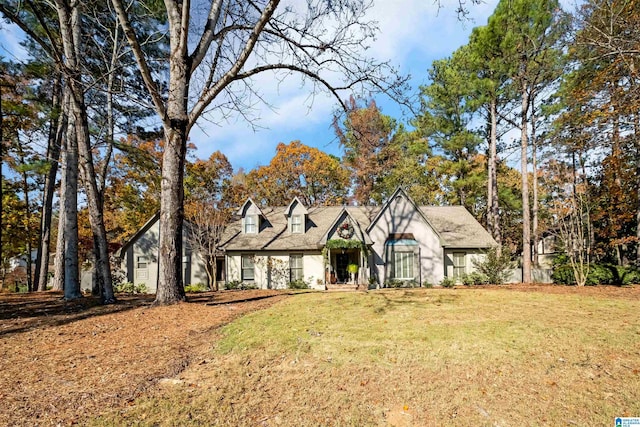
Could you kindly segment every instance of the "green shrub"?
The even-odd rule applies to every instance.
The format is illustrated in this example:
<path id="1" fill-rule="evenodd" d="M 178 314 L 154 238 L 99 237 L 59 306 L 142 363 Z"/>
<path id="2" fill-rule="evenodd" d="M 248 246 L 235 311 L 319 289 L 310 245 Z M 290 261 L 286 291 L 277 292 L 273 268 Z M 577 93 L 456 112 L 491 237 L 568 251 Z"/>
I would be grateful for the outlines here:
<path id="1" fill-rule="evenodd" d="M 123 282 L 114 286 L 114 292 L 117 293 L 135 294 L 136 293 L 147 293 L 147 286 L 143 283 L 136 285 L 131 282 Z"/>
<path id="2" fill-rule="evenodd" d="M 391 279 L 384 283 L 384 287 L 391 288 L 412 288 L 419 287 L 418 283 L 412 280 L 407 280 Z"/>
<path id="3" fill-rule="evenodd" d="M 235 281 L 230 281 L 225 283 L 224 288 L 227 290 L 245 290 L 258 289 L 258 286 L 254 283 L 250 283 L 244 282 L 237 280 L 233 280 Z"/>
<path id="4" fill-rule="evenodd" d="M 567 285 L 575 285 L 576 283 L 575 279 L 574 272 L 571 266 L 567 264 L 563 265 L 553 266 L 553 271 L 551 277 L 553 283 Z"/>
<path id="5" fill-rule="evenodd" d="M 191 293 L 204 292 L 210 289 L 204 284 L 202 283 L 195 283 L 197 284 L 192 284 L 185 286 L 185 292 Z"/>
<path id="6" fill-rule="evenodd" d="M 585 285 L 593 286 L 596 285 L 617 285 L 640 284 L 640 272 L 637 268 L 630 266 L 621 266 L 610 264 L 601 264 L 593 263 L 588 266 L 589 269 Z M 554 260 L 552 278 L 553 282 L 557 284 L 576 285 L 573 268 L 571 266 L 569 259 L 566 255 L 560 255 Z"/>
<path id="7" fill-rule="evenodd" d="M 462 276 L 461 280 L 464 285 L 469 286 L 473 285 L 475 286 L 488 284 L 489 280 L 487 276 L 481 273 L 473 272 Z"/>
<path id="8" fill-rule="evenodd" d="M 591 264 L 590 266 L 585 285 L 592 286 L 601 284 L 606 285 L 614 284 L 616 280 L 615 276 L 617 276 L 617 270 L 616 266 L 609 265 L 605 264 Z"/>
<path id="9" fill-rule="evenodd" d="M 126 293 L 131 294 L 135 293 L 135 287 L 134 283 L 130 282 L 123 282 L 114 286 L 114 292 L 117 293 Z"/>
<path id="10" fill-rule="evenodd" d="M 640 270 L 634 267 L 622 267 L 620 272 L 621 282 L 622 285 L 640 284 Z"/>
<path id="11" fill-rule="evenodd" d="M 478 273 L 483 274 L 487 279 L 487 283 L 492 284 L 503 284 L 508 280 L 510 273 L 509 271 L 512 267 L 511 257 L 509 252 L 503 249 L 502 254 L 498 256 L 496 247 L 486 251 L 484 260 L 473 260 L 473 263 Z"/>
<path id="12" fill-rule="evenodd" d="M 449 277 L 445 277 L 440 283 L 440 287 L 441 286 L 445 288 L 452 288 L 455 286 L 456 282 L 457 281 L 453 278 Z"/>
<path id="13" fill-rule="evenodd" d="M 301 279 L 297 279 L 297 280 L 290 281 L 287 285 L 288 290 L 289 289 L 309 289 L 309 284 L 305 281 Z"/>

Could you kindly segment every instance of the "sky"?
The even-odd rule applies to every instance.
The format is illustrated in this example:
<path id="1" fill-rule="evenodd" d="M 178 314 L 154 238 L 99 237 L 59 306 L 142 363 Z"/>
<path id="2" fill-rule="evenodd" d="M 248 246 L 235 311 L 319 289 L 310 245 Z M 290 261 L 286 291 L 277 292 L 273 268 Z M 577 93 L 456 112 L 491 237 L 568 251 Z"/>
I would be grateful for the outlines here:
<path id="1" fill-rule="evenodd" d="M 268 164 L 275 153 L 275 147 L 281 142 L 287 143 L 296 140 L 331 154 L 341 156 L 341 150 L 332 127 L 333 112 L 339 106 L 335 98 L 321 93 L 312 96 L 309 88 L 300 86 L 300 79 L 293 78 L 279 84 L 265 79 L 257 80 L 264 98 L 271 106 L 258 106 L 256 126 L 252 126 L 240 117 L 232 117 L 222 122 L 213 122 L 202 117 L 190 133 L 190 142 L 198 147 L 194 156 L 205 159 L 218 149 L 227 156 L 234 168 L 249 170 L 257 166 Z M 411 75 L 411 90 L 417 92 L 420 85 L 427 84 L 427 71 L 434 60 L 445 58 L 458 48 L 466 43 L 473 27 L 484 25 L 497 4 L 497 0 L 486 0 L 479 5 L 468 4 L 469 14 L 466 20 L 459 20 L 456 11 L 459 0 L 441 0 L 440 7 L 431 0 L 376 0 L 366 16 L 378 22 L 380 32 L 366 54 L 382 61 L 389 61 L 403 73 Z M 21 34 L 12 26 L 2 23 L 0 27 L 0 56 L 6 59 L 20 58 L 22 54 L 19 45 Z M 385 96 L 375 96 L 376 102 L 383 112 L 401 122 L 408 121 L 409 115 Z"/>
<path id="2" fill-rule="evenodd" d="M 216 126 L 202 119 L 191 132 L 191 140 L 198 148 L 197 157 L 206 158 L 214 151 L 220 150 L 227 156 L 235 169 L 241 168 L 248 170 L 260 165 L 267 165 L 275 153 L 275 147 L 281 142 L 287 143 L 297 140 L 331 154 L 341 156 L 341 149 L 332 128 L 333 111 L 339 106 L 334 98 L 324 94 L 317 94 L 311 99 L 309 89 L 299 87 L 299 80 L 295 79 L 280 85 L 277 90 L 266 91 L 265 98 L 275 108 L 263 108 L 259 114 L 257 131 L 240 118 Z M 427 71 L 434 60 L 445 58 L 458 48 L 466 43 L 473 27 L 486 24 L 488 18 L 497 4 L 497 0 L 488 0 L 478 5 L 469 5 L 470 14 L 466 20 L 460 21 L 456 13 L 458 0 L 443 0 L 439 11 L 437 4 L 430 0 L 376 0 L 367 17 L 377 21 L 380 31 L 367 54 L 381 61 L 388 60 L 404 74 L 411 75 L 411 90 L 418 92 L 419 86 L 427 83 Z M 384 96 L 376 96 L 375 100 L 383 113 L 403 122 L 408 121 L 408 113 Z"/>

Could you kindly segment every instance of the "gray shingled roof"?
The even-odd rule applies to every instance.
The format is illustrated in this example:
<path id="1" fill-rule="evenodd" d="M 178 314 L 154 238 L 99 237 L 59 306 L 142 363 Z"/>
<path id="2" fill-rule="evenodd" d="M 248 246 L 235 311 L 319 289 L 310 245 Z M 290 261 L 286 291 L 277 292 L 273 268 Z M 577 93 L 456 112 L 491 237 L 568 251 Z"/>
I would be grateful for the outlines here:
<path id="1" fill-rule="evenodd" d="M 306 250 L 321 249 L 320 242 L 337 217 L 343 210 L 343 206 L 324 206 L 320 207 L 307 208 L 309 212 L 306 224 L 306 232 L 302 234 L 292 234 L 287 231 L 288 223 L 285 214 L 286 207 L 261 208 L 267 220 L 261 225 L 260 232 L 256 234 L 242 234 L 242 223 L 239 217 L 231 223 L 227 230 L 227 234 L 223 240 L 228 242 L 224 244 L 225 250 Z M 365 209 L 357 207 L 346 207 L 346 209 L 353 218 L 360 223 L 363 229 L 368 225 L 372 217 L 368 213 L 372 208 Z"/>
<path id="2" fill-rule="evenodd" d="M 260 250 L 319 250 L 322 246 L 321 241 L 343 209 L 347 210 L 351 217 L 359 223 L 362 230 L 366 229 L 379 211 L 381 207 L 358 207 L 325 206 L 308 208 L 309 213 L 306 224 L 306 232 L 302 234 L 292 234 L 288 232 L 287 227 L 286 207 L 261 208 L 267 220 L 261 226 L 260 232 L 256 234 L 243 234 L 241 229 L 242 225 L 241 217 L 237 217 L 227 228 L 224 247 L 229 251 L 249 250 L 253 251 Z M 442 238 L 445 247 L 460 248 L 485 248 L 495 246 L 496 242 L 465 208 L 461 206 L 453 206 L 437 207 L 425 206 L 419 208 Z"/>
<path id="3" fill-rule="evenodd" d="M 467 209 L 462 206 L 421 206 L 420 209 L 440 235 L 443 240 L 444 247 L 453 248 L 485 248 L 498 246 L 496 242 L 487 231 L 471 214 Z"/>

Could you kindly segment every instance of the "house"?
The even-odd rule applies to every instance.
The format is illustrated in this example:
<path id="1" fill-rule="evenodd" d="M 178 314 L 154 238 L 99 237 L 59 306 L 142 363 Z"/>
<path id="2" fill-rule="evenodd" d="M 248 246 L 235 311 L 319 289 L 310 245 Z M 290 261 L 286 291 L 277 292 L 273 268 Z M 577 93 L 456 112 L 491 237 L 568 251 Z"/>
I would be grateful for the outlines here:
<path id="1" fill-rule="evenodd" d="M 159 223 L 159 212 L 148 220 L 135 235 L 126 242 L 118 252 L 122 260 L 121 265 L 126 277 L 126 281 L 139 285 L 144 284 L 149 293 L 156 293 L 159 267 L 158 258 L 159 238 L 160 234 Z M 198 284 L 206 284 L 208 280 L 204 264 L 198 253 L 192 250 L 186 235 L 188 231 L 188 224 L 185 224 L 182 242 L 183 250 L 183 285 Z M 223 256 L 216 259 L 218 273 L 216 279 L 220 282 L 224 282 L 224 260 Z"/>
<path id="2" fill-rule="evenodd" d="M 239 208 L 234 219 L 227 228 L 223 241 L 224 259 L 219 261 L 221 279 L 232 282 L 247 282 L 262 288 L 285 288 L 289 282 L 304 281 L 312 288 L 324 290 L 328 284 L 355 283 L 365 287 L 382 287 L 396 281 L 410 281 L 417 285 L 438 284 L 446 277 L 458 278 L 474 270 L 473 260 L 482 258 L 487 249 L 496 246 L 496 242 L 463 206 L 417 206 L 404 190 L 398 189 L 383 206 L 375 207 L 352 206 L 328 206 L 306 207 L 295 197 L 287 207 L 263 207 L 249 199 Z M 127 279 L 135 283 L 146 283 L 149 291 L 156 290 L 157 274 L 158 216 L 149 221 L 123 248 L 123 265 L 127 272 Z M 185 243 L 185 283 L 206 282 L 206 275 L 197 255 L 191 252 Z"/>

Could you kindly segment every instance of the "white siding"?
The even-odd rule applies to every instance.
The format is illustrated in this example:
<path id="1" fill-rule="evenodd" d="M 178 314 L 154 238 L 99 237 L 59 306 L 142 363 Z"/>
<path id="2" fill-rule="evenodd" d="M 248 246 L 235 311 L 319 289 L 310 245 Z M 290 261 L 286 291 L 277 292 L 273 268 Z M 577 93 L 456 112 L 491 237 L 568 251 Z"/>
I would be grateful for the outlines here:
<path id="1" fill-rule="evenodd" d="M 254 278 L 253 283 L 262 289 L 286 289 L 289 279 L 289 252 L 284 253 L 280 251 L 270 251 L 256 252 L 252 253 L 248 251 L 246 252 L 229 252 L 226 257 L 227 275 L 227 281 L 241 281 L 241 261 L 242 255 L 254 255 Z M 316 289 L 324 289 L 324 261 L 321 253 L 317 252 L 291 252 L 291 254 L 303 254 L 303 276 L 305 281 L 309 283 L 310 287 Z M 271 266 L 271 274 L 269 274 L 269 266 Z M 319 279 L 322 284 L 317 284 Z"/>

